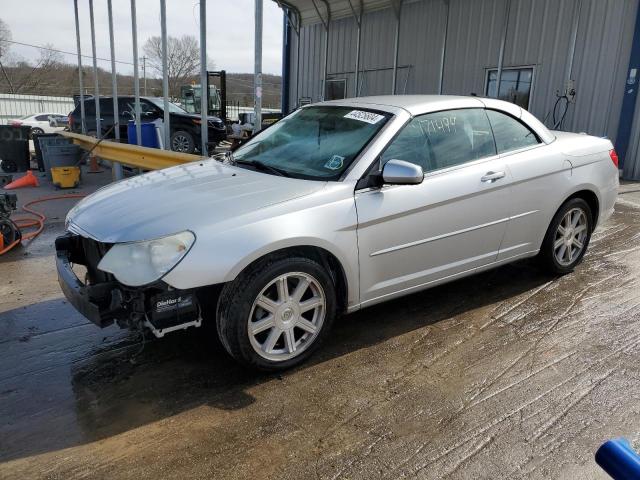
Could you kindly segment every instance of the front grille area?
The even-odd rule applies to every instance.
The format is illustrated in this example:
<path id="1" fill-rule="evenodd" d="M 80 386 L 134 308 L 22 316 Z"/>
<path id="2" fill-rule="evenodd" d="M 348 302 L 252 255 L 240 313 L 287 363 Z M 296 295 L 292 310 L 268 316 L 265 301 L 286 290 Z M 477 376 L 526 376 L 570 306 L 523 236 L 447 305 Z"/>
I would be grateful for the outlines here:
<path id="1" fill-rule="evenodd" d="M 93 285 L 99 283 L 109 282 L 114 280 L 112 275 L 101 271 L 97 268 L 98 264 L 111 247 L 111 244 L 106 244 L 84 237 L 80 237 L 80 244 L 82 249 L 85 262 L 84 264 L 87 269 L 89 283 Z"/>

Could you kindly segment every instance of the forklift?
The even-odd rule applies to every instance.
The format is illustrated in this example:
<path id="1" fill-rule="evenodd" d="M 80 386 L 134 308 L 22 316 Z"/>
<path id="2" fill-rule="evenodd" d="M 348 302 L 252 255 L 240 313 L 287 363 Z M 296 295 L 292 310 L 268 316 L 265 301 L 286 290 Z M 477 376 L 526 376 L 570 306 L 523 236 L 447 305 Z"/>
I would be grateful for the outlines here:
<path id="1" fill-rule="evenodd" d="M 219 118 L 228 125 L 230 120 L 227 118 L 226 101 L 226 70 L 218 71 L 207 71 L 207 88 L 208 96 L 207 103 L 209 116 L 215 116 Z M 181 87 L 181 101 L 184 109 L 189 113 L 201 114 L 201 101 L 202 89 L 200 84 L 193 84 L 187 85 Z"/>

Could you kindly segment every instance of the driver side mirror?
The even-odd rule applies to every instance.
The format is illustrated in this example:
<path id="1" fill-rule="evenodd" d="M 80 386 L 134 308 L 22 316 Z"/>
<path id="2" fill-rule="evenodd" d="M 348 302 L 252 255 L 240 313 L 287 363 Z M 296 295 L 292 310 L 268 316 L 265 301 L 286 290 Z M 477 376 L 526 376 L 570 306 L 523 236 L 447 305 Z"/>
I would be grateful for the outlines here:
<path id="1" fill-rule="evenodd" d="M 389 185 L 412 185 L 421 184 L 424 178 L 424 173 L 421 166 L 405 161 L 396 159 L 392 159 L 385 164 L 382 170 L 382 183 Z"/>

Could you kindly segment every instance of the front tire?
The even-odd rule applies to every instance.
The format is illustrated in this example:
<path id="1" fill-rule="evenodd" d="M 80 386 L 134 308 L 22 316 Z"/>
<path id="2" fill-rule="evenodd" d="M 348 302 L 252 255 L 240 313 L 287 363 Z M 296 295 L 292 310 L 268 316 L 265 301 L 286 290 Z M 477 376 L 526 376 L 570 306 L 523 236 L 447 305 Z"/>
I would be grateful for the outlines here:
<path id="1" fill-rule="evenodd" d="M 171 134 L 170 143 L 171 141 L 171 150 L 178 152 L 192 154 L 195 150 L 195 142 L 193 136 L 189 132 L 178 130 Z"/>
<path id="2" fill-rule="evenodd" d="M 587 202 L 581 198 L 573 198 L 563 204 L 554 217 L 546 233 L 539 256 L 543 266 L 552 273 L 561 275 L 572 272 L 577 265 L 582 261 L 587 249 L 593 229 L 593 215 Z"/>
<path id="3" fill-rule="evenodd" d="M 231 356 L 243 365 L 260 370 L 275 371 L 287 369 L 301 363 L 309 357 L 327 336 L 336 314 L 336 291 L 331 276 L 319 263 L 306 257 L 290 257 L 268 258 L 249 267 L 232 282 L 226 284 L 221 293 L 218 305 L 216 323 L 219 337 L 224 347 Z"/>

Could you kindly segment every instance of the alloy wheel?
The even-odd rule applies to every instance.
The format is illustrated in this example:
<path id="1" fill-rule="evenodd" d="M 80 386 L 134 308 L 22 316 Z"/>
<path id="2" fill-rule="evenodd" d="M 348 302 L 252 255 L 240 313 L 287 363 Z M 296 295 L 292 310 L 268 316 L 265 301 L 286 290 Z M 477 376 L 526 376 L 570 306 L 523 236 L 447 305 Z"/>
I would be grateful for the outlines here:
<path id="1" fill-rule="evenodd" d="M 285 361 L 298 355 L 308 348 L 317 337 L 322 327 L 326 312 L 326 301 L 325 294 L 318 280 L 306 273 L 292 272 L 280 276 L 271 281 L 260 293 L 254 301 L 248 320 L 248 334 L 251 345 L 260 356 L 271 361 Z"/>
<path id="2" fill-rule="evenodd" d="M 587 230 L 588 226 L 587 217 L 584 211 L 580 208 L 573 208 L 566 213 L 556 229 L 553 246 L 555 258 L 558 263 L 563 266 L 567 266 L 574 262 L 580 255 L 585 247 L 585 242 L 588 232 Z"/>
<path id="3" fill-rule="evenodd" d="M 182 152 L 188 152 L 189 150 L 190 142 L 188 138 L 184 135 L 177 134 L 179 135 L 175 135 L 172 141 L 172 147 L 173 151 Z"/>

